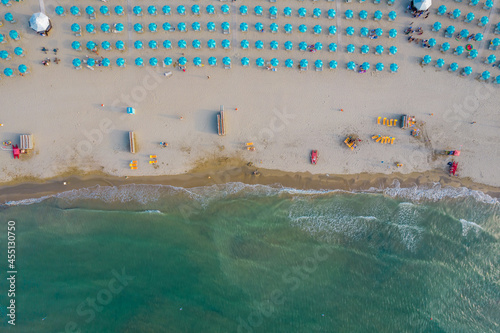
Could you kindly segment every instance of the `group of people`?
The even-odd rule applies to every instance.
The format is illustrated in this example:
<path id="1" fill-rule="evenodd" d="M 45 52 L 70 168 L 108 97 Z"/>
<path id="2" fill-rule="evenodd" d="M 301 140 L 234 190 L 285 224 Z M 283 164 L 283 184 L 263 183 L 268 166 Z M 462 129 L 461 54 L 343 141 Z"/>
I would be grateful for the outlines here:
<path id="1" fill-rule="evenodd" d="M 424 19 L 428 18 L 430 13 L 428 9 L 426 10 L 418 10 L 410 5 L 407 8 L 411 13 L 414 18 L 418 18 L 425 14 L 425 15 Z"/>

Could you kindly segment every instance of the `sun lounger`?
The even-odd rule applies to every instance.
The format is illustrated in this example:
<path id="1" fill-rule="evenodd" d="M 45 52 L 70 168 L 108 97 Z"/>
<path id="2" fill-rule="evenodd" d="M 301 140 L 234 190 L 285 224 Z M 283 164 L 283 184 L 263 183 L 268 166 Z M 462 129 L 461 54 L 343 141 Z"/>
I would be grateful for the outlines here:
<path id="1" fill-rule="evenodd" d="M 377 122 L 377 124 L 380 124 L 381 117 L 378 117 Z"/>
<path id="2" fill-rule="evenodd" d="M 386 122 L 387 118 L 383 118 L 383 125 L 386 125 Z"/>
<path id="3" fill-rule="evenodd" d="M 150 159 L 149 164 L 156 164 L 157 162 L 157 160 L 151 160 Z"/>
<path id="4" fill-rule="evenodd" d="M 152 158 L 156 159 L 157 157 L 157 155 L 149 155 L 149 158 Z"/>
<path id="5" fill-rule="evenodd" d="M 393 127 L 393 119 L 390 119 L 390 123 L 387 125 L 391 127 L 392 125 Z"/>
<path id="6" fill-rule="evenodd" d="M 379 135 L 376 135 L 372 136 L 372 139 L 376 139 L 380 136 Z"/>
<path id="7" fill-rule="evenodd" d="M 376 140 L 377 143 L 381 141 L 382 137 L 380 135 Z"/>
<path id="8" fill-rule="evenodd" d="M 394 136 L 393 138 L 392 136 L 391 141 L 390 143 L 393 144 L 395 140 Z"/>

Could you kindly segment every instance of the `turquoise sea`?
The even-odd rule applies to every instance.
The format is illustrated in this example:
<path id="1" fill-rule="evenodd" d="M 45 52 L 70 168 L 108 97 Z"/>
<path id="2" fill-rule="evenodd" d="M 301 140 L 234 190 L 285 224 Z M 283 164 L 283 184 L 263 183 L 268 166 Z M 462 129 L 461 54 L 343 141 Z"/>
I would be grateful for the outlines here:
<path id="1" fill-rule="evenodd" d="M 10 202 L 0 207 L 0 332 L 11 332 L 270 332 L 500 332 L 500 213 L 498 201 L 479 192 L 466 189 L 428 188 L 394 188 L 364 193 L 350 193 L 338 191 L 306 191 L 284 188 L 235 183 L 188 189 L 157 185 L 127 185 L 119 187 L 97 187 L 62 193 L 41 199 Z M 16 221 L 16 326 L 8 325 L 7 230 L 9 220 Z"/>

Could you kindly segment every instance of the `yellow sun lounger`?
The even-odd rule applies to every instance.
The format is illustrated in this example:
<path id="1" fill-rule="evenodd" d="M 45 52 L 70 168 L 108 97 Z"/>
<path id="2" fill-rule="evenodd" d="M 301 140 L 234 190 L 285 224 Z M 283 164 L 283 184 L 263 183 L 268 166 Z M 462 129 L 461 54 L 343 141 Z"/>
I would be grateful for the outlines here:
<path id="1" fill-rule="evenodd" d="M 377 122 L 377 124 L 380 124 L 381 117 L 378 117 Z"/>
<path id="2" fill-rule="evenodd" d="M 255 144 L 252 142 L 248 142 L 244 145 L 249 146 L 251 146 Z"/>
<path id="3" fill-rule="evenodd" d="M 386 125 L 386 122 L 387 118 L 383 118 L 383 125 Z"/>
<path id="4" fill-rule="evenodd" d="M 376 135 L 372 136 L 372 139 L 376 139 L 380 136 L 379 135 Z"/>
<path id="5" fill-rule="evenodd" d="M 130 168 L 131 170 L 135 170 L 139 168 L 136 166 L 131 166 Z"/>
<path id="6" fill-rule="evenodd" d="M 150 158 L 157 158 L 157 155 L 149 155 Z"/>
<path id="7" fill-rule="evenodd" d="M 157 162 L 157 160 L 151 160 L 150 159 L 149 164 L 156 164 Z"/>
<path id="8" fill-rule="evenodd" d="M 391 144 L 393 144 L 395 140 L 395 139 L 393 136 L 391 139 Z"/>
<path id="9" fill-rule="evenodd" d="M 376 140 L 377 144 L 382 138 L 380 135 Z"/>
<path id="10" fill-rule="evenodd" d="M 388 126 L 393 126 L 393 123 L 394 119 L 390 119 L 390 124 L 389 122 Z"/>

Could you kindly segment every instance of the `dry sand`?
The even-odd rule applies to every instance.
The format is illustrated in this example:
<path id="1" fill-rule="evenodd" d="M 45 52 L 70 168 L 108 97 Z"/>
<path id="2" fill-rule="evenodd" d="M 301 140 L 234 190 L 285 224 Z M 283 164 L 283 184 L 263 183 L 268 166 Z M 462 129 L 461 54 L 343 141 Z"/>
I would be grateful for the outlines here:
<path id="1" fill-rule="evenodd" d="M 220 15 L 220 1 L 199 1 L 203 13 L 199 18 L 189 14 L 192 2 L 186 3 L 188 15 L 155 16 L 98 16 L 95 21 L 85 17 L 56 17 L 53 13 L 57 2 L 45 2 L 47 12 L 52 18 L 54 27 L 48 39 L 29 33 L 27 22 L 30 14 L 37 11 L 38 4 L 25 1 L 1 10 L 12 12 L 18 21 L 14 26 L 22 35 L 21 42 L 9 41 L 0 47 L 11 52 L 15 46 L 24 47 L 27 57 L 0 61 L 1 70 L 24 63 L 30 68 L 30 75 L 1 79 L 0 141 L 10 140 L 16 145 L 20 134 L 32 133 L 36 139 L 34 152 L 15 161 L 10 151 L 0 151 L 0 182 L 23 181 L 73 174 L 98 173 L 115 176 L 153 176 L 182 174 L 203 166 L 203 161 L 224 158 L 252 162 L 256 167 L 291 172 L 338 175 L 367 173 L 380 174 L 413 174 L 430 170 L 438 170 L 437 182 L 446 173 L 448 158 L 437 153 L 446 149 L 460 149 L 459 176 L 481 184 L 500 186 L 498 171 L 500 121 L 497 108 L 500 101 L 496 84 L 476 81 L 477 74 L 488 68 L 495 77 L 499 70 L 483 63 L 485 57 L 496 52 L 487 49 L 487 43 L 494 37 L 493 30 L 500 17 L 496 11 L 489 12 L 461 3 L 445 1 L 449 9 L 460 8 L 463 15 L 472 10 L 478 17 L 490 14 L 490 24 L 485 28 L 437 16 L 433 7 L 429 19 L 414 19 L 404 12 L 405 2 L 391 7 L 384 4 L 313 1 L 251 2 L 248 16 L 239 16 L 238 9 L 242 2 L 228 2 L 233 14 Z M 439 45 L 448 40 L 453 47 L 466 43 L 443 38 L 443 34 L 429 32 L 435 20 L 455 25 L 458 32 L 466 26 L 473 34 L 484 30 L 484 43 L 473 42 L 481 55 L 475 60 L 439 52 Z M 100 54 L 110 58 L 113 67 L 75 70 L 71 64 L 73 57 L 93 56 L 89 51 L 76 52 L 70 47 L 72 40 L 101 42 L 108 39 L 113 44 L 119 38 L 129 44 L 125 52 L 100 50 Z M 158 23 L 158 33 L 85 34 L 75 38 L 69 29 L 74 21 L 83 27 L 92 21 L 99 28 L 101 23 Z M 140 55 L 147 61 L 151 56 L 179 58 L 183 52 L 189 61 L 199 55 L 205 64 L 210 56 L 218 57 L 219 66 L 198 68 L 189 63 L 186 72 L 170 67 L 137 67 L 132 62 Z M 415 115 L 424 128 L 421 139 L 412 138 L 409 131 L 377 125 L 377 117 L 398 118 L 403 114 Z M 438 46 L 431 51 L 407 42 L 403 31 L 411 21 L 425 29 L 424 38 L 436 37 Z M 269 33 L 268 7 L 276 5 L 280 14 L 285 6 L 293 7 L 293 18 L 279 17 L 280 34 Z M 199 33 L 162 32 L 161 24 L 166 21 L 174 23 L 200 21 L 203 31 Z M 227 109 L 228 134 L 224 137 L 217 136 L 215 116 L 221 104 Z M 40 51 L 42 46 L 59 49 L 60 64 L 44 67 L 39 62 L 47 56 Z M 275 73 L 255 66 L 256 57 L 277 58 L 281 61 Z M 384 35 L 376 41 L 358 37 L 361 26 L 384 29 Z M 465 78 L 445 70 L 451 62 L 473 67 L 474 74 Z M 346 70 L 346 63 L 351 60 L 359 63 L 369 61 L 371 68 L 365 75 Z M 209 50 L 204 46 L 211 37 L 219 43 L 227 37 L 232 43 L 231 50 Z M 323 50 L 313 53 L 298 51 L 297 44 L 303 40 L 311 44 L 318 41 L 323 43 Z M 309 59 L 309 70 L 304 72 L 283 67 L 289 57 L 297 64 L 302 58 Z M 350 151 L 343 143 L 345 136 L 352 133 L 359 135 L 361 141 L 356 151 Z M 194 38 L 201 40 L 203 48 L 180 50 L 176 46 L 178 39 L 185 39 L 189 46 Z M 397 55 L 373 55 L 374 47 L 380 44 L 387 49 L 393 44 L 399 48 Z M 129 152 L 127 131 L 135 131 L 139 150 L 134 156 Z M 396 137 L 394 145 L 376 144 L 370 137 L 375 134 Z M 116 3 L 88 1 L 77 3 L 82 12 L 87 5 L 115 7 Z M 317 149 L 320 154 L 318 165 L 310 165 L 309 158 L 311 149 Z M 231 23 L 231 35 L 223 35 L 219 26 L 224 20 Z M 232 57 L 232 70 L 223 70 L 221 62 L 223 56 Z M 419 63 L 425 53 L 434 57 L 431 65 L 422 67 Z M 308 8 L 308 17 L 303 20 L 296 17 L 298 7 Z M 208 21 L 216 22 L 219 31 L 210 34 L 205 28 Z M 252 12 L 256 3 L 264 7 L 264 17 L 257 17 Z M 212 3 L 219 14 L 209 17 L 203 8 Z M 315 59 L 322 59 L 325 67 L 322 72 L 313 71 Z M 399 15 L 395 22 L 387 22 L 387 12 L 395 9 Z M 132 43 L 139 38 L 146 45 L 144 50 L 133 50 Z M 174 48 L 168 51 L 160 47 L 163 39 L 171 39 Z M 127 59 L 127 68 L 118 68 L 114 62 L 119 56 Z M 448 63 L 442 70 L 432 67 L 440 56 Z M 281 32 L 285 23 L 292 23 L 295 29 L 292 35 Z M 356 16 L 362 8 L 368 11 L 369 19 L 361 22 Z M 252 44 L 259 39 L 264 41 L 266 50 L 256 51 Z M 376 9 L 384 12 L 384 19 L 378 22 L 371 19 Z M 325 19 L 328 8 L 337 9 L 337 19 Z M 158 50 L 147 49 L 147 42 L 153 38 L 159 42 Z M 144 10 L 152 3 L 160 10 L 165 3 L 150 1 L 140 4 Z M 250 23 L 249 33 L 242 33 L 238 27 L 241 21 Z M 311 18 L 314 7 L 323 9 L 322 19 Z M 393 27 L 399 31 L 397 39 L 389 39 L 386 32 Z M 269 43 L 273 40 L 280 42 L 280 51 L 269 51 Z M 347 54 L 345 46 L 351 42 L 357 46 L 356 54 Z M 294 41 L 294 51 L 285 51 L 282 44 L 288 40 Z M 370 55 L 361 55 L 358 48 L 364 44 L 370 45 Z M 242 50 L 238 45 L 243 38 L 250 41 L 250 50 Z M 344 20 L 345 9 L 354 10 L 355 20 Z M 312 34 L 312 27 L 318 23 L 324 28 L 320 36 Z M 337 25 L 337 36 L 327 36 L 328 25 Z M 259 34 L 252 25 L 261 21 L 267 30 Z M 389 63 L 399 64 L 399 74 L 389 73 Z M 357 29 L 354 37 L 345 36 L 347 25 Z M 246 69 L 239 64 L 243 56 L 250 58 L 250 66 Z M 158 155 L 157 167 L 148 164 L 150 154 Z M 327 52 L 331 41 L 339 44 L 337 53 Z M 310 30 L 304 34 L 297 32 L 298 24 L 306 24 Z M 383 62 L 386 68 L 383 72 L 374 72 L 376 62 Z M 129 170 L 129 160 L 138 160 L 139 170 Z M 256 152 L 247 151 L 243 144 L 254 141 Z M 329 60 L 338 60 L 339 68 L 328 70 Z M 136 107 L 137 115 L 126 115 L 126 106 Z M 5 22 L 0 32 L 7 35 L 11 25 Z M 159 141 L 169 142 L 168 148 L 159 148 Z M 181 2 L 169 3 L 173 11 Z M 72 2 L 60 2 L 68 10 Z M 168 71 L 174 72 L 168 79 L 162 74 Z M 396 161 L 404 166 L 396 169 Z"/>

